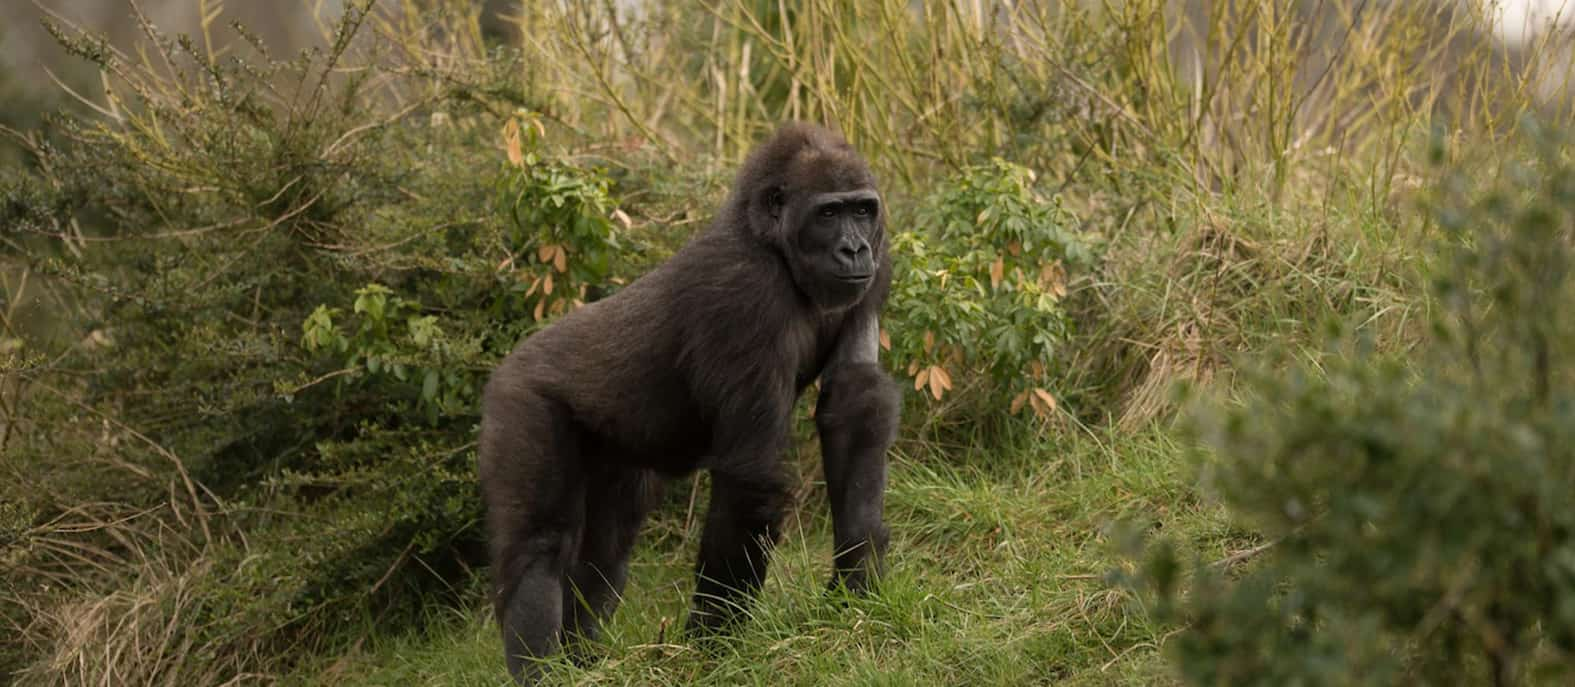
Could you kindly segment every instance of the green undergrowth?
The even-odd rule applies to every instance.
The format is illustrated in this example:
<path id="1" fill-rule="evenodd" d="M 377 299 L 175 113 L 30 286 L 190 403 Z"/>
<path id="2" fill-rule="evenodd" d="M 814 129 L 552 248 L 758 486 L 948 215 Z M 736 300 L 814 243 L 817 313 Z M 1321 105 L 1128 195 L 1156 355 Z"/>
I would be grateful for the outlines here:
<path id="1" fill-rule="evenodd" d="M 91 103 L 29 131 L 0 130 L 24 162 L 0 170 L 0 681 L 22 684 L 494 684 L 504 679 L 501 649 L 483 599 L 488 577 L 474 462 L 479 390 L 487 374 L 520 339 L 645 274 L 707 223 L 744 153 L 789 118 L 841 129 L 881 179 L 898 277 L 882 320 L 883 362 L 905 392 L 891 479 L 892 576 L 873 598 L 825 600 L 829 531 L 807 401 L 797 422 L 801 507 L 752 621 L 706 653 L 679 639 L 705 503 L 704 481 L 680 480 L 646 528 L 626 602 L 595 662 L 553 671 L 562 684 L 1161 684 L 1213 674 L 1176 660 L 1209 608 L 1166 616 L 1120 583 L 1131 520 L 1230 582 L 1275 560 L 1316 578 L 1318 556 L 1287 557 L 1252 511 L 1281 505 L 1224 499 L 1196 473 L 1196 442 L 1178 429 L 1178 384 L 1214 393 L 1286 456 L 1300 455 L 1291 429 L 1324 425 L 1252 400 L 1256 369 L 1301 370 L 1314 382 L 1369 360 L 1325 343 L 1333 325 L 1403 365 L 1418 365 L 1442 306 L 1438 243 L 1474 240 L 1418 202 L 1432 192 L 1468 199 L 1497 184 L 1527 120 L 1569 127 L 1573 100 L 1548 75 L 1572 73 L 1569 45 L 1546 41 L 1510 53 L 1486 38 L 1484 16 L 1435 2 L 1236 2 L 1008 3 L 808 0 L 646 4 L 641 14 L 613 2 L 354 2 L 322 21 L 323 45 L 287 56 L 217 23 L 222 7 L 192 0 L 205 18 L 201 40 L 145 24 L 139 51 L 117 51 L 96 36 L 56 25 L 56 38 L 103 80 Z M 1528 633 L 1513 649 L 1476 637 L 1505 666 L 1541 649 Z M 1535 256 L 1571 234 L 1564 224 L 1516 250 Z M 1334 411 L 1404 393 L 1377 383 Z M 1334 470 L 1295 488 L 1319 489 L 1362 474 Z M 1234 455 L 1249 470 L 1265 459 L 1249 447 Z M 1281 626 L 1293 640 L 1308 621 L 1298 615 Z M 1263 623 L 1264 604 L 1243 604 L 1245 618 Z"/>
<path id="2" fill-rule="evenodd" d="M 688 601 L 698 526 L 683 530 L 683 494 L 649 526 L 631 566 L 631 583 L 594 661 L 583 667 L 554 660 L 551 684 L 876 685 L 1166 684 L 1169 680 L 1157 647 L 1169 629 L 1153 622 L 1123 592 L 1108 585 L 1105 574 L 1117 564 L 1111 524 L 1140 513 L 1178 539 L 1193 542 L 1200 557 L 1221 559 L 1257 544 L 1250 534 L 1230 528 L 1221 509 L 1193 498 L 1190 471 L 1167 432 L 1157 428 L 1132 434 L 1083 436 L 1050 444 L 975 455 L 951 464 L 901 451 L 893 460 L 887 513 L 893 534 L 889 576 L 878 594 L 865 598 L 829 597 L 821 592 L 829 570 L 830 528 L 821 491 L 812 488 L 788 526 L 759 603 L 739 632 L 708 649 L 698 649 L 677 636 Z M 437 608 L 426 630 L 404 632 L 368 626 L 354 650 L 297 672 L 291 682 L 327 685 L 493 685 L 501 679 L 500 647 L 489 607 Z"/>

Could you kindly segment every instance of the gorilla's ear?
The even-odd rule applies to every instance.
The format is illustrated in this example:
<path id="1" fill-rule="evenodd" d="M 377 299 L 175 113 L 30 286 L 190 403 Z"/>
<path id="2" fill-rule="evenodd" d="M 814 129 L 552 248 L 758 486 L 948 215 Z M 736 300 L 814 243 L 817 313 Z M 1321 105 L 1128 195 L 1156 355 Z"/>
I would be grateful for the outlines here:
<path id="1" fill-rule="evenodd" d="M 772 186 L 768 188 L 763 196 L 764 206 L 770 217 L 775 220 L 779 220 L 785 205 L 785 195 L 783 189 L 779 186 Z"/>
<path id="2" fill-rule="evenodd" d="M 769 243 L 776 243 L 782 230 L 781 226 L 785 212 L 786 200 L 785 190 L 779 185 L 772 184 L 755 187 L 747 207 L 747 230 Z"/>

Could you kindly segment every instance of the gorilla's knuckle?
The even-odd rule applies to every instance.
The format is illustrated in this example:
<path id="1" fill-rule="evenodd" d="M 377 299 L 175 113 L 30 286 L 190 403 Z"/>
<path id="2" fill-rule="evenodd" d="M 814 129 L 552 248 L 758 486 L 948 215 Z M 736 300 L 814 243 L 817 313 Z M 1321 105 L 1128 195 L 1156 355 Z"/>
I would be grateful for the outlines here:
<path id="1" fill-rule="evenodd" d="M 881 433 L 894 430 L 900 419 L 900 395 L 893 380 L 875 364 L 847 365 L 829 379 L 816 412 L 817 423 L 824 429 L 834 429 L 850 424 L 857 424 Z"/>

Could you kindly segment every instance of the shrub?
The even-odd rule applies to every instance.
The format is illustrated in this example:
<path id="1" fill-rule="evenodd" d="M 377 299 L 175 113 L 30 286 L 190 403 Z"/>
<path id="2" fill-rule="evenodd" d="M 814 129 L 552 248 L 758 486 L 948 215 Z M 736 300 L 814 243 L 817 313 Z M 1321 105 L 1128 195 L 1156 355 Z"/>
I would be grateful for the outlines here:
<path id="1" fill-rule="evenodd" d="M 367 67 L 342 80 L 337 74 L 367 14 L 354 4 L 337 27 L 331 48 L 287 60 L 214 60 L 192 41 L 149 34 L 172 73 L 137 66 L 88 37 L 62 36 L 70 48 L 112 74 L 125 102 L 120 119 L 66 120 L 62 146 L 38 149 L 34 170 L 6 170 L 0 214 L 21 239 L 4 246 L 62 295 L 55 323 L 73 337 L 28 340 L 16 374 L 49 394 L 29 398 L 7 455 L 24 481 L 0 487 L 0 502 L 18 498 L 21 528 L 6 508 L 2 552 L 18 579 L 0 591 L 0 615 L 27 649 L 0 653 L 6 673 L 20 662 L 35 681 L 211 684 L 290 663 L 312 649 L 344 642 L 354 619 L 415 620 L 420 602 L 431 594 L 473 599 L 469 570 L 481 562 L 473 450 L 478 392 L 486 372 L 527 332 L 582 301 L 614 288 L 626 249 L 606 174 L 551 154 L 508 76 L 485 87 L 438 74 Z M 398 113 L 367 105 L 388 96 L 407 104 Z"/>
<path id="2" fill-rule="evenodd" d="M 1262 564 L 1229 584 L 1211 566 L 1183 585 L 1168 547 L 1157 548 L 1147 571 L 1162 615 L 1188 624 L 1170 644 L 1187 681 L 1197 684 L 1368 684 L 1550 681 L 1575 669 L 1575 514 L 1568 502 L 1575 485 L 1575 344 L 1575 287 L 1568 275 L 1575 248 L 1575 170 L 1567 138 L 1532 129 L 1531 154 L 1484 182 L 1484 165 L 1463 164 L 1441 184 L 1431 207 L 1444 247 L 1435 268 L 1435 327 L 1420 350 L 1405 356 L 1378 353 L 1358 341 L 1347 344 L 1318 368 L 1277 358 L 1250 377 L 1250 398 L 1239 406 L 1216 406 L 1199 415 L 1201 436 L 1215 452 L 1205 474 L 1225 504 L 1274 542 Z"/>
<path id="3" fill-rule="evenodd" d="M 947 181 L 916 210 L 912 230 L 895 232 L 892 244 L 896 262 L 893 290 L 887 309 L 888 327 L 902 334 L 882 341 L 891 346 L 894 364 L 912 379 L 912 388 L 936 403 L 946 399 L 949 391 L 961 397 L 949 406 L 953 415 L 966 407 L 968 422 L 992 424 L 987 418 L 1018 414 L 1027 409 L 1034 416 L 1048 420 L 1057 406 L 1051 383 L 1072 326 L 1063 304 L 1073 276 L 1094 262 L 1090 239 L 1077 233 L 1074 220 L 1055 197 L 1045 198 L 1036 190 L 1034 171 L 998 158 L 967 169 Z M 942 409 L 942 420 L 957 422 Z"/>

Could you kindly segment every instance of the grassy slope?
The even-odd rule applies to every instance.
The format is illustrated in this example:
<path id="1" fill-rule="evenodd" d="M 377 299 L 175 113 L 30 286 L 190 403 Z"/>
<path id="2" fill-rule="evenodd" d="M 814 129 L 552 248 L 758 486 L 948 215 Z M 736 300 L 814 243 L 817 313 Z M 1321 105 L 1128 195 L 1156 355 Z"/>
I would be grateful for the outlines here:
<path id="1" fill-rule="evenodd" d="M 1123 514 L 1145 516 L 1207 560 L 1220 560 L 1259 543 L 1199 496 L 1183 448 L 1169 431 L 1142 425 L 1163 406 L 1163 392 L 1174 379 L 1225 377 L 1234 356 L 1276 344 L 1311 350 L 1318 322 L 1325 317 L 1347 319 L 1394 341 L 1413 321 L 1414 233 L 1402 232 L 1403 180 L 1418 168 L 1411 159 L 1427 108 L 1412 103 L 1418 82 L 1442 71 L 1388 34 L 1332 36 L 1347 58 L 1322 83 L 1327 102 L 1305 122 L 1343 122 L 1283 141 L 1286 101 L 1274 88 L 1290 72 L 1323 75 L 1321 64 L 1297 64 L 1298 46 L 1273 43 L 1259 55 L 1236 59 L 1237 36 L 1225 30 L 1201 49 L 1215 61 L 1235 66 L 1214 80 L 1229 87 L 1194 95 L 1150 49 L 1162 2 L 1131 2 L 1129 13 L 1087 26 L 1070 22 L 1056 48 L 1053 62 L 1030 49 L 1012 64 L 1045 69 L 1031 85 L 1062 97 L 1058 66 L 1085 52 L 1098 95 L 1041 130 L 1044 147 L 1021 152 L 1050 178 L 1068 178 L 1067 194 L 1082 217 L 1116 244 L 1090 292 L 1097 306 L 1074 368 L 1090 371 L 1071 386 L 1095 390 L 1127 429 L 1056 433 L 1040 444 L 990 451 L 911 449 L 894 455 L 888 500 L 893 539 L 890 576 L 881 594 L 840 607 L 821 595 L 829 563 L 830 533 L 821 492 L 811 489 L 799 519 L 791 521 L 754 619 L 707 655 L 672 637 L 687 604 L 698 526 L 688 521 L 685 489 L 647 527 L 626 597 L 595 662 L 582 669 L 561 662 L 553 673 L 561 684 L 914 684 L 1165 684 L 1173 682 L 1158 649 L 1171 628 L 1157 626 L 1101 578 L 1116 562 L 1106 528 Z M 287 682 L 336 685 L 501 684 L 505 677 L 495 628 L 478 595 L 466 610 L 434 605 L 427 632 L 417 635 L 367 622 L 354 649 L 337 656 L 310 658 Z M 870 88 L 896 102 L 940 102 L 933 92 L 978 91 L 965 69 L 938 79 L 901 80 L 909 67 L 877 58 L 900 53 L 881 43 L 867 54 Z M 878 144 L 908 119 L 853 107 L 865 94 L 810 79 L 803 117 L 820 118 L 857 111 L 864 117 L 850 123 L 862 142 Z M 959 160 L 976 155 L 967 145 L 1017 145 L 1016 139 L 957 136 L 948 116 L 976 131 L 979 112 L 958 105 L 917 137 Z M 655 89 L 616 103 L 646 122 L 665 110 L 673 62 L 650 63 Z M 594 123 L 606 140 L 622 140 L 621 119 L 576 100 L 570 123 Z M 808 44 L 796 61 L 810 77 L 825 73 L 815 55 L 847 55 L 857 46 Z M 552 63 L 531 73 L 582 77 L 561 86 L 564 93 L 599 93 L 588 76 Z M 894 147 L 876 156 L 898 178 L 926 167 Z M 742 123 L 711 151 L 726 159 L 754 137 Z M 717 74 L 748 74 L 728 52 Z M 1085 167 L 1063 139 L 1098 153 Z M 950 54 L 967 51 L 969 38 L 949 30 L 935 40 L 962 41 Z M 1443 44 L 1435 32 L 1417 31 L 1425 45 Z M 575 34 L 541 29 L 537 34 L 566 41 Z M 1008 131 L 1017 124 L 1001 118 L 986 129 Z M 841 2 L 806 3 L 832 14 Z M 688 98 L 708 109 L 710 96 Z M 739 123 L 755 116 L 739 108 Z"/>
<path id="2" fill-rule="evenodd" d="M 1144 514 L 1212 559 L 1251 546 L 1250 540 L 1232 539 L 1221 510 L 1197 499 L 1181 449 L 1159 430 L 1117 436 L 1079 437 L 1016 452 L 946 461 L 896 456 L 887 505 L 893 536 L 890 579 L 880 594 L 840 609 L 820 593 L 829 567 L 830 529 L 821 492 L 813 491 L 790 526 L 752 621 L 708 656 L 672 636 L 683 619 L 697 530 L 680 537 L 686 508 L 681 495 L 651 524 L 633 563 L 632 582 L 603 646 L 601 659 L 582 669 L 560 662 L 555 673 L 563 684 L 819 685 L 1162 684 L 1171 682 L 1156 647 L 1166 629 L 1154 626 L 1101 578 L 1114 562 L 1105 528 L 1120 514 Z M 488 611 L 480 607 L 432 622 L 435 633 L 421 637 L 371 633 L 356 650 L 328 665 L 317 665 L 295 676 L 305 683 L 346 685 L 497 684 L 503 676 L 499 642 Z"/>

